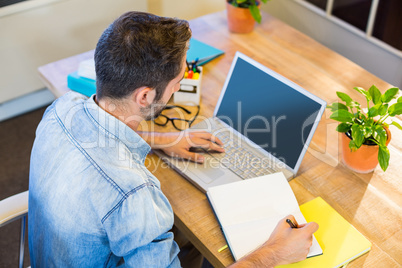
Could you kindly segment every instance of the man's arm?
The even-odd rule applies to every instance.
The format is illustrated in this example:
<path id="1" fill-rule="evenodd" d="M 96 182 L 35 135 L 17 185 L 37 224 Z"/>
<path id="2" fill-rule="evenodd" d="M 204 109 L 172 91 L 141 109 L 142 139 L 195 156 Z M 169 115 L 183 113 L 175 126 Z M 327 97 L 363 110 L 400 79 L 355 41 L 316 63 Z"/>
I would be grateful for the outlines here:
<path id="1" fill-rule="evenodd" d="M 202 163 L 204 159 L 203 155 L 190 151 L 191 148 L 202 148 L 208 150 L 213 150 L 219 152 L 224 152 L 223 144 L 218 138 L 214 136 L 210 133 L 202 131 L 196 132 L 191 132 L 183 131 L 181 132 L 169 132 L 165 133 L 155 132 L 136 132 L 154 149 L 161 149 L 167 154 L 174 157 L 178 157 L 188 159 L 197 162 Z"/>
<path id="2" fill-rule="evenodd" d="M 296 223 L 294 216 L 289 215 L 280 221 L 268 240 L 259 248 L 230 266 L 230 268 L 257 267 L 274 267 L 278 265 L 287 264 L 297 262 L 305 259 L 312 244 L 312 235 L 318 228 L 318 224 L 314 222 L 306 223 L 308 224 L 299 225 L 299 228 L 291 228 L 286 221 L 287 217 Z"/>

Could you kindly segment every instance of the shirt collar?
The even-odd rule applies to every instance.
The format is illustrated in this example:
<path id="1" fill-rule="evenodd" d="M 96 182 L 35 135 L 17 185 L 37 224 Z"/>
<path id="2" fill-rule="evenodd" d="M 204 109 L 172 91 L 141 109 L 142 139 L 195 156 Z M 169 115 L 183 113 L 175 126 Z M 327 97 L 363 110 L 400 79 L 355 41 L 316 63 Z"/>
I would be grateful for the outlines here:
<path id="1" fill-rule="evenodd" d="M 121 121 L 115 117 L 111 115 L 101 108 L 98 105 L 95 101 L 95 95 L 93 95 L 88 99 L 84 102 L 84 108 L 86 112 L 91 118 L 94 123 L 98 125 L 98 127 L 103 129 L 110 138 L 118 139 L 125 144 L 134 157 L 138 156 L 140 161 L 144 162 L 146 157 L 149 152 L 151 148 L 137 133 Z"/>

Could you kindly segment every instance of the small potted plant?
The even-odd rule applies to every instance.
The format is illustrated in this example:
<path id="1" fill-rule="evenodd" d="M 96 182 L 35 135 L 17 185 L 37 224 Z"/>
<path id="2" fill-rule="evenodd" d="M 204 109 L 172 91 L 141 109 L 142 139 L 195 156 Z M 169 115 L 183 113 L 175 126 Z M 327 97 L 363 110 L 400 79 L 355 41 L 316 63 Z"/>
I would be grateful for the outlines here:
<path id="1" fill-rule="evenodd" d="M 227 0 L 226 2 L 228 22 L 228 26 L 230 31 L 236 33 L 247 33 L 251 32 L 254 28 L 255 22 L 261 23 L 261 14 L 259 9 L 260 1 L 266 4 L 268 0 Z"/>
<path id="2" fill-rule="evenodd" d="M 367 173 L 373 171 L 379 162 L 381 168 L 385 171 L 389 164 L 390 154 L 387 147 L 391 138 L 391 134 L 385 121 L 387 118 L 402 114 L 402 97 L 398 98 L 396 103 L 390 104 L 391 100 L 396 99 L 400 89 L 395 87 L 388 89 L 383 95 L 377 87 L 373 85 L 368 91 L 360 87 L 353 88 L 360 93 L 366 98 L 367 104 L 367 113 L 363 112 L 360 104 L 352 99 L 349 95 L 341 92 L 337 92 L 337 96 L 346 104 L 336 102 L 326 107 L 332 110 L 330 118 L 340 122 L 336 130 L 342 134 L 342 157 L 344 164 L 353 170 L 360 173 Z M 391 121 L 391 124 L 402 130 L 402 126 L 395 121 Z"/>

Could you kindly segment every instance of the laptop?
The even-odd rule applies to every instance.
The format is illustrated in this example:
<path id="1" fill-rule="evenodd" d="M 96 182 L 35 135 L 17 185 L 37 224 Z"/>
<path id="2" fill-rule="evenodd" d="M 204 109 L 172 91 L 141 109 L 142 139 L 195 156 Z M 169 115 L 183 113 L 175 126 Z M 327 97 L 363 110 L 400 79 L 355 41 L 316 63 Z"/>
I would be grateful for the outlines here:
<path id="1" fill-rule="evenodd" d="M 218 137 L 224 143 L 225 153 L 204 151 L 205 161 L 201 164 L 168 156 L 159 150 L 155 151 L 166 163 L 204 192 L 210 187 L 279 172 L 283 172 L 287 179 L 291 180 L 296 174 L 323 113 L 326 107 L 326 102 L 307 91 L 298 85 L 243 54 L 237 51 L 233 61 L 212 117 L 208 118 L 193 126 L 185 131 L 207 131 Z"/>

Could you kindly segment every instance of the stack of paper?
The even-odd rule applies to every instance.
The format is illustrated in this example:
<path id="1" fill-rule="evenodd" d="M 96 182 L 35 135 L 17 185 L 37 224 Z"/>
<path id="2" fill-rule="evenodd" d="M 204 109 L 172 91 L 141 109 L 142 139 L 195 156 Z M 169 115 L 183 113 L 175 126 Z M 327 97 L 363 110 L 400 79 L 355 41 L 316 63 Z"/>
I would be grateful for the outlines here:
<path id="1" fill-rule="evenodd" d="M 85 60 L 80 62 L 78 69 L 77 74 L 82 77 L 94 80 L 96 80 L 95 63 L 93 58 L 91 59 Z"/>
<path id="2" fill-rule="evenodd" d="M 96 77 L 94 59 L 90 59 L 81 62 L 77 71 L 69 74 L 67 78 L 67 85 L 70 89 L 78 92 L 86 96 L 90 96 L 96 92 Z M 211 46 L 192 38 L 190 41 L 190 47 L 187 53 L 187 61 L 189 62 L 194 61 L 198 59 L 197 65 L 202 65 L 206 63 L 224 53 L 223 51 Z"/>
<path id="3" fill-rule="evenodd" d="M 340 267 L 367 252 L 371 249 L 371 243 L 357 230 L 320 197 L 315 198 L 299 207 L 292 191 L 286 179 L 282 173 L 278 173 L 269 175 L 209 188 L 207 196 L 221 226 L 229 247 L 236 261 L 256 249 L 267 240 L 279 221 L 288 214 L 293 214 L 299 224 L 313 221 L 319 224 L 319 229 L 314 235 L 313 242 L 308 257 L 316 256 L 294 264 L 284 265 L 279 267 L 301 267 L 305 268 Z"/>

